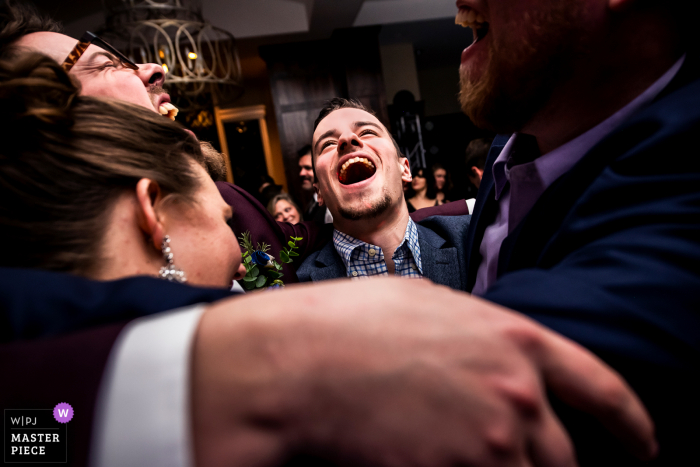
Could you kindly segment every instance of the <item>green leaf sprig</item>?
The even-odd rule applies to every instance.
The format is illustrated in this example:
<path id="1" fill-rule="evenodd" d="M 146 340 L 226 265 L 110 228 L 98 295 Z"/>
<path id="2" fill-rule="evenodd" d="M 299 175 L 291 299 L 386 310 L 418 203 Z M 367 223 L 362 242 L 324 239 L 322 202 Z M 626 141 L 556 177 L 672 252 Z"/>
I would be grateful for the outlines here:
<path id="1" fill-rule="evenodd" d="M 239 239 L 243 250 L 242 257 L 246 270 L 246 274 L 241 282 L 245 290 L 250 290 L 268 288 L 284 287 L 284 282 L 279 279 L 283 276 L 282 267 L 275 259 L 275 258 L 267 253 L 271 245 L 264 243 L 254 246 L 251 237 L 250 232 L 246 231 Z M 293 262 L 293 257 L 297 257 L 300 255 L 294 250 L 299 248 L 295 243 L 304 239 L 300 237 L 290 237 L 290 241 L 287 242 L 288 247 L 284 247 L 279 253 L 280 261 L 286 264 Z"/>

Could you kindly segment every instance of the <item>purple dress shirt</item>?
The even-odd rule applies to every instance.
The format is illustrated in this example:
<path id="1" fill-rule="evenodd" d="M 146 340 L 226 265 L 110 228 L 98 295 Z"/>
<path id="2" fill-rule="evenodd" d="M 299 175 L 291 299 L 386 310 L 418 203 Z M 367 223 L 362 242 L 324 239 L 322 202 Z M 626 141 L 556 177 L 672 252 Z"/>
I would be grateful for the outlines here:
<path id="1" fill-rule="evenodd" d="M 617 112 L 596 126 L 559 147 L 529 162 L 519 163 L 515 162 L 514 154 L 525 140 L 531 136 L 514 133 L 508 141 L 492 167 L 495 190 L 495 198 L 498 202 L 498 209 L 494 223 L 485 229 L 479 251 L 482 258 L 472 293 L 479 296 L 483 295 L 496 280 L 499 255 L 502 242 L 525 217 L 544 191 L 557 179 L 569 170 L 592 148 L 626 120 L 654 100 L 659 93 L 666 87 L 679 70 L 685 58 L 685 54 L 662 76 L 641 94 Z"/>

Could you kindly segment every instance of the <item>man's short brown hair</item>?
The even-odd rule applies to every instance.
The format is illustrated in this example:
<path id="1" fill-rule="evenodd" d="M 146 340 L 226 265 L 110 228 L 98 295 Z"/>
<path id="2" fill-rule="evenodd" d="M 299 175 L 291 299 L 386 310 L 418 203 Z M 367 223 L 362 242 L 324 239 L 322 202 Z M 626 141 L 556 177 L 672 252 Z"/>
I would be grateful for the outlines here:
<path id="1" fill-rule="evenodd" d="M 326 102 L 314 123 L 313 130 L 315 131 L 321 121 L 334 111 L 346 108 L 358 109 L 366 112 L 371 115 L 376 116 L 375 112 L 363 104 L 358 100 L 350 98 L 351 99 L 336 97 Z M 405 158 L 392 134 L 391 134 L 386 126 L 382 124 L 390 138 L 396 150 L 397 158 Z M 312 166 L 314 173 L 314 177 L 316 177 L 314 155 L 312 150 L 311 154 L 312 162 Z"/>
<path id="2" fill-rule="evenodd" d="M 469 171 L 472 167 L 476 167 L 481 170 L 484 169 L 487 156 L 493 140 L 489 138 L 480 138 L 471 141 L 468 145 L 465 152 L 466 154 L 466 166 Z"/>

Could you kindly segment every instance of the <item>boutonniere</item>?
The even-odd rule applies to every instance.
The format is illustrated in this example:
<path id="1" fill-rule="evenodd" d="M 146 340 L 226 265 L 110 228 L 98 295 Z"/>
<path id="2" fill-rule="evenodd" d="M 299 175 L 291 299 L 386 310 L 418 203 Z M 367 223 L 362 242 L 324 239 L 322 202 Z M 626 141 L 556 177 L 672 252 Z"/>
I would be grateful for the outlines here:
<path id="1" fill-rule="evenodd" d="M 241 282 L 245 290 L 250 290 L 268 288 L 275 288 L 284 287 L 284 283 L 280 279 L 283 275 L 282 271 L 282 266 L 276 261 L 275 257 L 267 253 L 271 246 L 263 242 L 255 247 L 251 239 L 250 232 L 246 231 L 239 239 L 243 250 L 242 257 L 246 270 L 246 274 Z M 290 237 L 288 243 L 288 247 L 284 247 L 279 253 L 280 262 L 287 264 L 293 262 L 292 258 L 300 255 L 293 250 L 298 249 L 295 242 L 303 240 L 301 237 Z"/>

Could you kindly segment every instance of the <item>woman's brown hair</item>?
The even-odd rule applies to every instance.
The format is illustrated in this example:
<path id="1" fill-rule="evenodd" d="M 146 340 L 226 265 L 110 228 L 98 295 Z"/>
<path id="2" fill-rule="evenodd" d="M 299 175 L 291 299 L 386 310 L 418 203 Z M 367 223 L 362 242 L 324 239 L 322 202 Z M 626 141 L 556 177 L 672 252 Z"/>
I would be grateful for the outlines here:
<path id="1" fill-rule="evenodd" d="M 188 200 L 200 184 L 191 162 L 203 163 L 199 143 L 175 123 L 147 109 L 112 100 L 79 96 L 79 86 L 50 58 L 37 54 L 27 54 L 10 61 L 0 61 L 0 198 L 0 228 L 3 252 L 0 256 L 0 266 L 38 268 L 89 274 L 100 260 L 100 242 L 104 236 L 113 204 L 123 192 L 134 189 L 139 179 L 148 178 L 157 182 L 165 195 Z"/>

